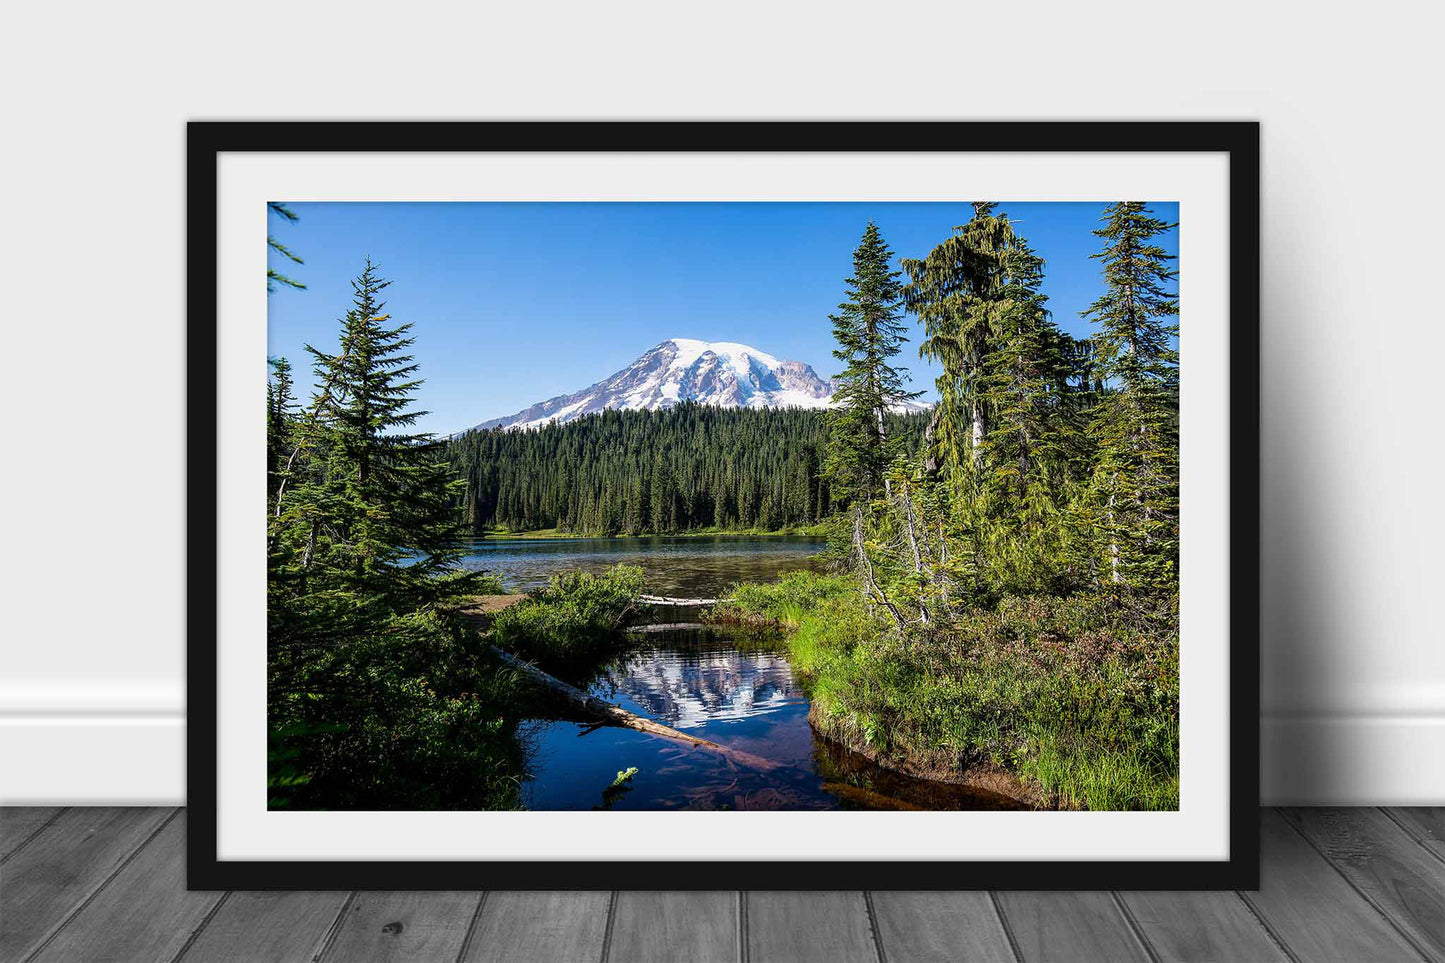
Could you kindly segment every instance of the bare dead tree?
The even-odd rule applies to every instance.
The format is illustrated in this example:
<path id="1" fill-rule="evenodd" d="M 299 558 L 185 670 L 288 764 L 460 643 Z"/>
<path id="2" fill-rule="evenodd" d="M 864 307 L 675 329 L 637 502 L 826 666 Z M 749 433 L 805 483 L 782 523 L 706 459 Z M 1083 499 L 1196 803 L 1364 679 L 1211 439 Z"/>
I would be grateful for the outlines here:
<path id="1" fill-rule="evenodd" d="M 862 528 L 862 507 L 857 505 L 854 510 L 853 544 L 860 561 L 860 567 L 865 577 L 869 600 L 879 602 L 889 613 L 898 628 L 903 629 L 908 623 L 898 609 L 877 584 L 871 560 L 868 555 L 864 544 Z"/>

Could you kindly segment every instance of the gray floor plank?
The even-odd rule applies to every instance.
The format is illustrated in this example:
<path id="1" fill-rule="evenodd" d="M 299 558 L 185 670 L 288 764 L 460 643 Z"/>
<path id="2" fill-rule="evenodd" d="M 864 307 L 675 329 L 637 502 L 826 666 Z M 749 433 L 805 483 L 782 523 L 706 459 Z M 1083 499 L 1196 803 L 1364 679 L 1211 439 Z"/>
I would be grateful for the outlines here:
<path id="1" fill-rule="evenodd" d="M 1338 809 L 1286 809 L 1281 812 L 1317 847 L 1354 886 L 1400 929 L 1433 961 L 1445 963 L 1445 866 L 1379 809 L 1367 808 Z"/>
<path id="2" fill-rule="evenodd" d="M 1000 892 L 997 897 L 1005 922 L 1013 936 L 1024 963 L 1049 963 L 1056 960 L 1071 963 L 1123 963 L 1127 961 L 1150 961 L 1109 892 Z"/>
<path id="3" fill-rule="evenodd" d="M 835 891 L 831 892 L 750 892 L 745 895 L 745 922 L 748 941 L 748 959 L 753 963 L 877 963 L 877 955 L 863 893 L 859 891 Z"/>
<path id="4" fill-rule="evenodd" d="M 187 963 L 235 963 L 238 959 L 262 961 L 269 963 L 310 963 L 323 948 L 349 896 L 346 892 L 235 892 L 231 892 L 180 959 Z"/>
<path id="5" fill-rule="evenodd" d="M 325 963 L 364 960 L 376 963 L 407 961 L 414 963 L 455 963 L 482 896 L 480 892 L 360 892 L 352 900 L 324 957 Z"/>
<path id="6" fill-rule="evenodd" d="M 1287 963 L 1288 958 L 1241 899 L 1233 892 L 1158 892 L 1121 892 L 1121 898 L 1160 960 L 1198 963 Z"/>
<path id="7" fill-rule="evenodd" d="M 619 892 L 615 901 L 609 959 L 615 963 L 675 963 L 680 960 L 696 963 L 735 963 L 739 959 L 738 930 L 739 897 L 735 891 L 718 892 Z"/>
<path id="8" fill-rule="evenodd" d="M 1356 963 L 1383 960 L 1420 960 L 1420 956 L 1278 812 L 1264 811 L 1261 820 L 1261 890 L 1243 895 L 1295 956 L 1312 963 Z"/>
<path id="9" fill-rule="evenodd" d="M 1399 823 L 1427 849 L 1445 861 L 1445 807 L 1391 807 L 1386 812 Z"/>
<path id="10" fill-rule="evenodd" d="M 2 862 L 23 845 L 49 821 L 59 815 L 63 807 L 6 807 L 0 810 L 0 862 Z"/>
<path id="11" fill-rule="evenodd" d="M 976 963 L 1015 963 L 1016 958 L 991 898 L 984 892 L 925 892 L 875 892 L 871 894 L 880 942 L 889 963 Z"/>
<path id="12" fill-rule="evenodd" d="M 221 893 L 187 891 L 185 884 L 186 829 L 184 811 L 152 838 L 111 882 L 62 927 L 34 958 L 36 963 L 65 963 L 78 960 L 95 961 L 171 960 L 221 899 Z"/>
<path id="13" fill-rule="evenodd" d="M 733 893 L 597 893 L 489 893 L 396 893 L 188 893 L 184 888 L 184 815 L 165 810 L 82 808 L 0 810 L 0 851 L 10 855 L 0 867 L 0 959 L 34 961 L 170 959 L 181 946 L 186 962 L 215 960 L 311 961 L 324 951 L 324 963 L 355 960 L 464 960 L 503 963 L 600 963 L 646 963 L 653 960 L 732 963 L 746 953 L 752 963 L 879 963 L 863 893 L 748 893 L 742 919 Z M 873 893 L 871 899 L 876 936 L 888 963 L 983 960 L 1007 963 L 1016 944 L 1020 961 L 1141 960 L 1151 951 L 1161 960 L 1280 961 L 1276 937 L 1301 961 L 1445 960 L 1445 809 L 1265 811 L 1262 815 L 1263 881 L 1258 893 L 1230 894 L 1142 893 L 1097 893 L 1004 893 L 997 896 L 1001 919 L 987 893 Z"/>
<path id="14" fill-rule="evenodd" d="M 464 963 L 597 963 L 601 958 L 606 933 L 611 894 L 604 892 L 492 892 L 487 895 L 463 959 Z"/>
<path id="15" fill-rule="evenodd" d="M 0 897 L 6 909 L 0 916 L 0 960 L 22 960 L 67 918 L 76 907 L 98 890 L 176 810 L 79 806 L 62 813 L 0 868 Z"/>

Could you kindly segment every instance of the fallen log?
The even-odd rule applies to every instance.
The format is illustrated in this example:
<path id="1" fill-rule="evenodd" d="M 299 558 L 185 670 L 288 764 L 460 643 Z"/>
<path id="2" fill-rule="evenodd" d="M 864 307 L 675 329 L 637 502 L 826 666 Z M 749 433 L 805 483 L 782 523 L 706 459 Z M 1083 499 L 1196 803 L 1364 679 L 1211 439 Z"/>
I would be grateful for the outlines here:
<path id="1" fill-rule="evenodd" d="M 763 771 L 770 771 L 780 768 L 783 764 L 744 751 L 724 746 L 680 731 L 629 712 L 621 707 L 598 698 L 549 674 L 496 646 L 489 647 L 504 662 L 553 695 L 560 698 L 581 711 L 607 723 L 719 753 L 736 764 Z"/>
<path id="2" fill-rule="evenodd" d="M 698 607 L 718 604 L 731 601 L 730 599 L 705 598 L 679 598 L 644 594 L 638 597 L 638 604 L 668 607 Z"/>
<path id="3" fill-rule="evenodd" d="M 628 627 L 625 631 L 629 634 L 650 634 L 684 630 L 696 630 L 710 628 L 705 623 L 697 622 L 673 622 L 669 623 L 654 623 L 642 624 Z"/>

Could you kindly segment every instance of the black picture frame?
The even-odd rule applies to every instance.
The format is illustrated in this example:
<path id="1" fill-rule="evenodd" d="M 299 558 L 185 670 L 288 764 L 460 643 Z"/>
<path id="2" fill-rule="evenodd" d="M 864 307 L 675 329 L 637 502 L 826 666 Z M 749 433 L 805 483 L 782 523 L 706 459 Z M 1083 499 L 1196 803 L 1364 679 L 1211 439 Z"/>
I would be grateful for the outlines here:
<path id="1" fill-rule="evenodd" d="M 187 385 L 188 887 L 192 889 L 539 889 L 788 889 L 1254 889 L 1258 887 L 1259 713 L 1259 124 L 1228 122 L 191 122 L 187 130 Z M 1033 152 L 1209 152 L 1229 155 L 1229 399 L 1230 469 L 1229 683 L 1230 687 L 1229 859 L 1225 861 L 808 861 L 804 862 L 394 861 L 219 861 L 217 854 L 217 386 L 217 160 L 220 152 L 347 152 L 359 144 L 405 145 L 405 152 L 568 151 L 828 152 L 859 144 L 906 144 L 910 152 L 1024 151 Z M 690 865 L 706 865 L 706 872 L 686 873 Z"/>

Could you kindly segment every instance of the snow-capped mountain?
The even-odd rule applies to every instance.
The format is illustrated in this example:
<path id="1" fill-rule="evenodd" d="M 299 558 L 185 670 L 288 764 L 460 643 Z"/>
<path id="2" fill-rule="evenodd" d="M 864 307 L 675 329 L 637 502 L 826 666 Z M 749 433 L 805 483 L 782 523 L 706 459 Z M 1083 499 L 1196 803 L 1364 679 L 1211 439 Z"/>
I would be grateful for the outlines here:
<path id="1" fill-rule="evenodd" d="M 748 345 L 672 338 L 653 347 L 621 371 L 583 390 L 542 401 L 510 416 L 490 419 L 469 430 L 496 428 L 536 428 L 554 421 L 560 423 L 603 410 L 665 409 L 686 400 L 724 407 L 828 408 L 834 388 L 805 363 L 781 360 Z"/>

